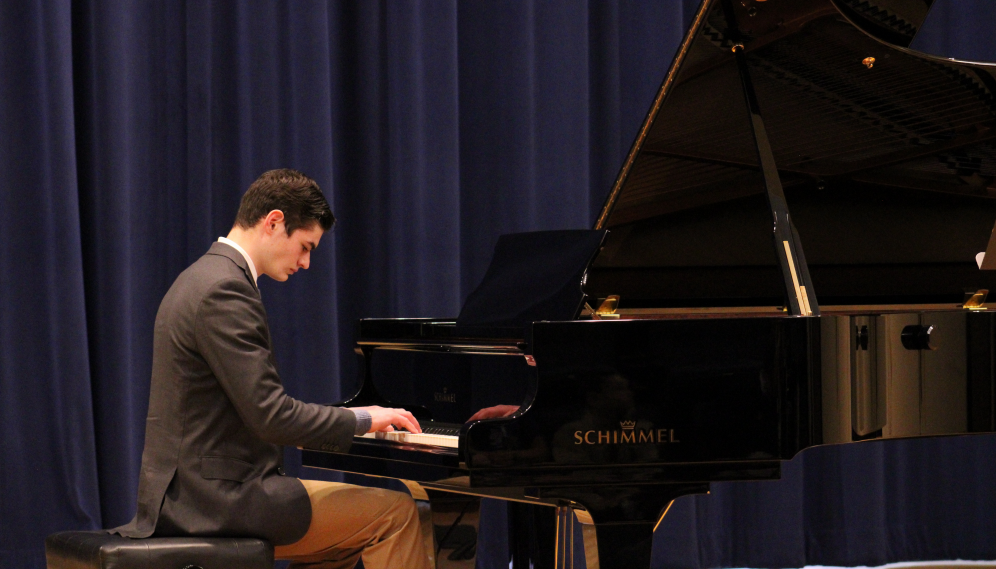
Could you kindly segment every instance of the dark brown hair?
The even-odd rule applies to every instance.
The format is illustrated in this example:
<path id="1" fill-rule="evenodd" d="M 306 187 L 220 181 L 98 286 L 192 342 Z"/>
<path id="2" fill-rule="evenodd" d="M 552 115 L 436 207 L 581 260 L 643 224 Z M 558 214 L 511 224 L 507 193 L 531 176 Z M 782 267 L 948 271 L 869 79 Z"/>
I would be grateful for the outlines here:
<path id="1" fill-rule="evenodd" d="M 329 231 L 336 222 L 329 205 L 315 181 L 294 169 L 278 169 L 265 172 L 257 178 L 243 195 L 238 213 L 234 224 L 243 229 L 249 229 L 255 225 L 271 211 L 280 210 L 284 215 L 285 230 L 289 237 L 298 228 L 308 228 L 315 222 L 325 231 Z"/>

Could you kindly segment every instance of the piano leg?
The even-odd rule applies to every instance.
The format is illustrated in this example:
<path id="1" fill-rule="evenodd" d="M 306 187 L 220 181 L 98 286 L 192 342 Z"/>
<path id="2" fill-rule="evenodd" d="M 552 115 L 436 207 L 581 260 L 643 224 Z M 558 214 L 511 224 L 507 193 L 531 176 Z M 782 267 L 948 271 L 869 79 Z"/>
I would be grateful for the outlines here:
<path id="1" fill-rule="evenodd" d="M 474 569 L 476 562 L 477 543 L 480 515 L 480 497 L 426 489 L 416 482 L 403 480 L 416 502 L 419 513 L 423 536 L 431 561 L 437 569 Z"/>
<path id="2" fill-rule="evenodd" d="M 708 484 L 686 485 L 644 485 L 632 487 L 609 486 L 556 488 L 543 492 L 544 504 L 509 503 L 510 544 L 513 569 L 649 569 L 653 542 L 653 532 L 674 499 L 681 496 L 708 492 Z M 402 480 L 416 500 L 427 550 L 437 569 L 471 569 L 475 568 L 481 497 L 428 489 L 416 482 Z M 583 544 L 583 555 L 575 555 L 575 530 L 578 522 Z M 551 507 L 551 502 L 560 502 L 559 507 Z"/>
<path id="3" fill-rule="evenodd" d="M 574 525 L 575 517 L 573 509 L 568 506 L 561 506 L 556 508 L 557 522 L 557 533 L 555 553 L 555 565 L 556 569 L 572 569 L 575 567 L 574 562 Z"/>
<path id="4" fill-rule="evenodd" d="M 561 541 L 558 534 L 564 529 L 563 522 L 560 522 L 560 509 L 546 505 L 509 502 L 509 542 L 513 569 L 555 569 L 557 561 L 564 558 L 559 554 Z"/>
<path id="5" fill-rule="evenodd" d="M 557 508 L 563 532 L 558 531 L 557 557 L 557 569 L 573 568 L 573 519 L 581 523 L 586 569 L 630 569 L 650 567 L 654 530 L 674 499 L 680 496 L 708 492 L 708 485 L 650 485 L 634 487 L 567 488 L 555 490 L 557 495 L 569 500 L 570 507 Z"/>
<path id="6" fill-rule="evenodd" d="M 574 569 L 649 568 L 655 522 L 609 521 L 607 516 L 602 515 L 603 523 L 597 525 L 589 511 L 568 506 L 553 507 L 512 503 L 510 507 L 512 516 L 510 537 L 512 550 L 513 569 Z M 580 536 L 583 541 L 583 553 L 575 551 L 575 525 L 580 525 Z"/>
<path id="7" fill-rule="evenodd" d="M 577 510 L 578 520 L 581 524 L 584 542 L 585 564 L 586 569 L 650 568 L 654 524 L 645 522 L 635 523 L 595 523 L 585 511 Z M 573 568 L 574 564 L 564 564 L 563 569 Z"/>

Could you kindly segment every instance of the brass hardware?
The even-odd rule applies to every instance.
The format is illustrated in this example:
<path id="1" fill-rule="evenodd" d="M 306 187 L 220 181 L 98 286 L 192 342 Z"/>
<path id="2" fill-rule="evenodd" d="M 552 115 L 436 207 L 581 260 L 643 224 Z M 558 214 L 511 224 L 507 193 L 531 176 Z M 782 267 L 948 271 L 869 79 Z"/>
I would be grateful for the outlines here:
<path id="1" fill-rule="evenodd" d="M 609 295 L 601 304 L 597 310 L 597 314 L 615 313 L 617 309 L 619 300 L 619 295 Z"/>
<path id="2" fill-rule="evenodd" d="M 589 512 L 583 510 L 581 505 L 570 501 L 569 505 L 557 505 L 557 536 L 555 550 L 555 569 L 571 569 L 577 566 L 573 559 L 574 545 L 575 522 L 580 525 L 585 564 L 588 569 L 600 569 L 600 563 L 598 553 L 598 542 L 594 521 Z"/>
<path id="3" fill-rule="evenodd" d="M 873 57 L 867 57 L 862 60 L 862 64 L 866 66 L 869 69 L 871 69 L 876 61 L 877 60 Z"/>
<path id="4" fill-rule="evenodd" d="M 808 301 L 808 297 L 804 285 L 800 285 L 799 278 L 796 269 L 789 242 L 783 241 L 784 248 L 796 297 L 800 308 L 800 312 L 802 316 L 812 316 L 812 311 Z"/>
<path id="5" fill-rule="evenodd" d="M 618 307 L 619 299 L 619 295 L 609 295 L 601 304 L 593 315 L 593 318 L 598 319 L 607 318 L 605 319 L 619 318 L 619 316 L 616 312 Z"/>
<path id="6" fill-rule="evenodd" d="M 744 48 L 743 42 L 742 44 L 738 42 L 732 46 L 731 51 L 735 53 L 739 50 L 743 50 Z"/>
<path id="7" fill-rule="evenodd" d="M 988 293 L 988 289 L 980 289 L 966 300 L 963 306 L 964 309 L 973 310 L 986 310 L 987 308 L 983 306 L 985 302 Z"/>
<path id="8" fill-rule="evenodd" d="M 574 531 L 574 516 L 573 509 L 569 506 L 557 506 L 556 542 L 555 557 L 555 569 L 573 569 L 574 565 L 573 553 L 574 549 L 573 543 Z"/>

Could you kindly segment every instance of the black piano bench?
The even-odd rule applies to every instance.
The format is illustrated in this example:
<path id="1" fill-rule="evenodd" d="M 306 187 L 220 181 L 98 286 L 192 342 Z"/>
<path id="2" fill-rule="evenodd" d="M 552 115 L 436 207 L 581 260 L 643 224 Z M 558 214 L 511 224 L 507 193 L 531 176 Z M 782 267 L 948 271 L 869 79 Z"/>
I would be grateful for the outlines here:
<path id="1" fill-rule="evenodd" d="M 273 569 L 274 555 L 272 544 L 264 540 L 253 538 L 220 538 L 168 537 L 135 539 L 127 538 L 101 531 L 72 531 L 53 534 L 46 538 L 45 545 L 47 569 Z"/>

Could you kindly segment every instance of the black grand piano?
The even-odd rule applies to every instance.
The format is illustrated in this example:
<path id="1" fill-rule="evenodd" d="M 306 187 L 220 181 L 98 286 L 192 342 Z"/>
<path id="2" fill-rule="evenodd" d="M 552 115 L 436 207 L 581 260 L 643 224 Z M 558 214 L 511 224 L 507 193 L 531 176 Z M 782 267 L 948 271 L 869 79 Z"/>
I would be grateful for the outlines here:
<path id="1" fill-rule="evenodd" d="M 577 522 L 587 568 L 648 567 L 653 530 L 677 496 L 706 492 L 713 481 L 778 479 L 782 462 L 811 446 L 872 440 L 996 431 L 996 319 L 985 300 L 996 281 L 996 66 L 931 57 L 907 49 L 930 8 L 931 0 L 704 0 L 692 23 L 593 229 L 502 236 L 487 275 L 456 319 L 362 320 L 356 350 L 362 361 L 359 391 L 344 404 L 402 406 L 413 410 L 429 434 L 358 437 L 347 454 L 304 450 L 304 465 L 402 480 L 420 503 L 437 567 L 472 567 L 480 497 L 512 501 L 514 567 L 571 567 Z M 481 408 L 493 418 L 466 422 Z"/>

